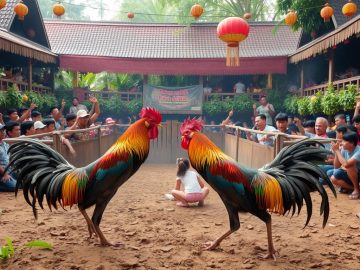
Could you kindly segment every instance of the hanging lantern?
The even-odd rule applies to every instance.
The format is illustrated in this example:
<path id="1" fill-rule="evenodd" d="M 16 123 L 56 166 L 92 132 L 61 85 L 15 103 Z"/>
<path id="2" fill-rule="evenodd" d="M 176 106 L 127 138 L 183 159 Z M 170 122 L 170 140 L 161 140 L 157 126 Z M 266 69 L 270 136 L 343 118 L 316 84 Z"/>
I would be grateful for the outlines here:
<path id="1" fill-rule="evenodd" d="M 134 17 L 134 13 L 130 12 L 128 12 L 127 16 L 129 19 L 133 19 Z"/>
<path id="2" fill-rule="evenodd" d="M 344 16 L 350 17 L 354 15 L 357 11 L 357 5 L 350 0 L 349 1 L 349 2 L 342 7 L 342 12 Z"/>
<path id="3" fill-rule="evenodd" d="M 6 6 L 6 0 L 0 0 L 0 10 Z"/>
<path id="4" fill-rule="evenodd" d="M 250 28 L 248 23 L 244 19 L 237 17 L 230 17 L 223 20 L 218 24 L 217 29 L 217 34 L 219 38 L 223 41 L 227 43 L 226 66 L 239 66 L 239 42 L 240 42 L 246 39 L 249 33 Z"/>
<path id="5" fill-rule="evenodd" d="M 65 12 L 65 7 L 59 2 L 53 6 L 53 12 L 57 17 L 61 17 Z"/>
<path id="6" fill-rule="evenodd" d="M 287 14 L 284 19 L 285 24 L 289 26 L 293 26 L 297 21 L 297 15 L 295 11 L 290 10 Z"/>
<path id="7" fill-rule="evenodd" d="M 324 22 L 329 22 L 330 20 L 330 19 L 334 13 L 334 11 L 332 7 L 327 3 L 326 3 L 324 7 L 321 10 L 320 14 L 321 16 L 324 20 Z"/>
<path id="8" fill-rule="evenodd" d="M 24 20 L 24 18 L 28 13 L 28 7 L 24 4 L 23 3 L 21 0 L 19 3 L 15 5 L 14 10 L 17 15 L 18 15 L 18 19 L 20 20 Z"/>
<path id="9" fill-rule="evenodd" d="M 243 16 L 243 18 L 247 20 L 251 19 L 252 16 L 251 13 L 245 13 Z"/>
<path id="10" fill-rule="evenodd" d="M 202 6 L 196 3 L 197 4 L 193 5 L 190 12 L 192 16 L 196 19 L 197 19 L 202 15 L 203 11 L 203 10 Z"/>

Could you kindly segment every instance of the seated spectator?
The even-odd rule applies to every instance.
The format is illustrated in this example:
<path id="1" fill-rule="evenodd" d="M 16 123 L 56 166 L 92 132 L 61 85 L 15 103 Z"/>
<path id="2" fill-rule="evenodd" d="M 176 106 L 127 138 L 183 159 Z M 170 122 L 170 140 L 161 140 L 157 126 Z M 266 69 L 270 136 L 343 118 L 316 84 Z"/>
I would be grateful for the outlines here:
<path id="1" fill-rule="evenodd" d="M 86 110 L 84 111 L 88 112 L 88 110 L 86 106 L 84 105 L 79 103 L 79 99 L 76 97 L 74 97 L 72 101 L 72 105 L 69 110 L 69 113 L 75 114 L 80 110 Z"/>
<path id="2" fill-rule="evenodd" d="M 107 126 L 103 127 L 102 126 L 101 132 L 102 136 L 111 134 L 113 131 L 113 127 L 108 126 L 110 125 L 114 125 L 116 122 L 110 117 L 106 118 L 106 119 L 104 124 Z"/>
<path id="3" fill-rule="evenodd" d="M 8 121 L 5 126 L 6 130 L 7 137 L 10 138 L 18 138 L 20 135 L 20 124 L 17 122 L 12 121 Z"/>
<path id="4" fill-rule="evenodd" d="M 37 121 L 42 121 L 42 116 L 41 112 L 34 110 L 31 112 L 31 118 L 34 123 Z"/>
<path id="5" fill-rule="evenodd" d="M 9 174 L 8 172 L 4 174 L 4 170 L 9 163 L 9 156 L 8 154 L 9 144 L 8 144 L 2 140 L 6 137 L 5 132 L 5 126 L 1 124 L 0 125 L 0 175 L 2 176 L 0 179 L 0 192 L 13 192 L 15 191 L 16 183 L 16 179 L 15 179 L 13 174 Z"/>
<path id="6" fill-rule="evenodd" d="M 238 81 L 233 87 L 234 94 L 235 93 L 245 93 L 246 86 L 245 85 L 245 84 L 240 81 Z"/>
<path id="7" fill-rule="evenodd" d="M 247 139 L 258 142 L 261 144 L 269 146 L 273 146 L 274 144 L 274 137 L 273 135 L 263 134 L 250 135 L 249 131 L 248 133 L 247 131 Z M 255 128 L 258 130 L 263 131 L 267 131 L 272 132 L 277 131 L 274 127 L 266 124 L 266 117 L 264 114 L 260 114 L 255 117 Z"/>
<path id="8" fill-rule="evenodd" d="M 55 127 L 55 120 L 52 118 L 47 118 L 42 121 L 42 123 L 46 126 L 44 130 L 45 133 L 49 133 L 54 131 L 56 130 Z"/>
<path id="9" fill-rule="evenodd" d="M 21 133 L 21 137 L 26 136 L 30 136 L 35 134 L 34 122 L 32 121 L 25 121 L 21 123 L 20 128 Z"/>
<path id="10" fill-rule="evenodd" d="M 341 144 L 344 149 L 340 149 L 340 142 L 333 142 L 331 146 L 333 151 L 335 155 L 334 164 L 335 169 L 328 173 L 329 176 L 334 185 L 338 186 L 348 191 L 353 190 L 353 191 L 349 197 L 351 199 L 359 199 L 360 197 L 359 185 L 360 167 L 360 147 L 357 146 L 358 140 L 358 135 L 353 132 L 348 132 L 343 135 L 343 140 Z"/>
<path id="11" fill-rule="evenodd" d="M 283 133 L 288 134 L 294 134 L 288 127 L 288 115 L 285 113 L 279 112 L 275 117 L 275 121 L 277 130 Z"/>
<path id="12" fill-rule="evenodd" d="M 337 127 L 342 125 L 346 125 L 347 124 L 346 121 L 346 116 L 343 114 L 338 114 L 334 116 L 335 125 L 331 128 L 334 130 L 336 130 Z"/>
<path id="13" fill-rule="evenodd" d="M 36 107 L 36 104 L 32 103 L 30 106 L 30 108 L 26 108 L 25 110 L 21 110 L 21 116 L 19 117 L 17 110 L 13 108 L 9 109 L 8 110 L 8 115 L 10 119 L 10 121 L 18 122 L 20 123 L 26 120 L 26 119 L 30 119 L 31 114 L 32 110 Z"/>
<path id="14" fill-rule="evenodd" d="M 60 121 L 63 115 L 63 111 L 65 106 L 65 102 L 63 98 L 62 100 L 60 109 L 56 106 L 50 108 L 50 114 L 51 118 L 53 118 L 55 122 L 55 129 L 58 130 L 62 129 L 61 121 Z"/>
<path id="15" fill-rule="evenodd" d="M 360 115 L 355 116 L 352 120 L 353 122 L 353 125 L 356 129 L 357 131 L 356 132 L 358 135 L 360 139 Z M 360 141 L 359 139 L 358 145 L 360 145 Z"/>
<path id="16" fill-rule="evenodd" d="M 41 121 L 38 121 L 34 122 L 35 135 L 36 134 L 41 134 L 45 133 L 46 124 L 45 126 Z"/>
<path id="17" fill-rule="evenodd" d="M 304 132 L 305 130 L 304 135 L 310 138 L 314 137 L 315 135 L 315 121 L 313 120 L 309 120 L 307 121 L 303 124 Z"/>
<path id="18" fill-rule="evenodd" d="M 75 122 L 77 117 L 76 114 L 74 114 L 70 113 L 72 114 L 67 114 L 65 118 L 66 120 L 66 124 L 65 128 L 67 129 L 74 125 Z"/>

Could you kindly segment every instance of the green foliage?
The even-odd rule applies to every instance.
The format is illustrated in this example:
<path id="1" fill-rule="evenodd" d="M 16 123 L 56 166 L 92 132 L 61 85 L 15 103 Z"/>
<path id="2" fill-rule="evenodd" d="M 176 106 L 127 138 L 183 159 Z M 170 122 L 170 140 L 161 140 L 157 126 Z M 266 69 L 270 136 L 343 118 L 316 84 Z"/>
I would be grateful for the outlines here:
<path id="1" fill-rule="evenodd" d="M 143 105 L 143 104 L 142 100 L 140 100 L 134 99 L 130 101 L 125 105 L 127 105 L 127 109 L 130 115 L 137 115 L 139 114 L 141 109 Z"/>
<path id="2" fill-rule="evenodd" d="M 41 111 L 42 112 L 46 115 L 49 113 L 49 109 L 54 106 L 59 106 L 60 102 L 57 101 L 56 97 L 52 94 L 42 94 L 31 91 L 26 91 L 24 94 L 28 97 L 28 101 L 24 103 L 23 102 L 23 106 L 29 107 L 31 103 L 35 103 L 37 106 L 37 110 Z"/>
<path id="3" fill-rule="evenodd" d="M 297 103 L 298 107 L 298 112 L 301 116 L 305 116 L 310 114 L 310 104 L 311 102 L 309 97 L 303 97 L 299 99 L 298 99 Z"/>
<path id="4" fill-rule="evenodd" d="M 285 109 L 288 113 L 296 114 L 298 111 L 298 97 L 293 95 L 287 95 L 284 101 L 284 105 Z"/>
<path id="5" fill-rule="evenodd" d="M 332 84 L 330 84 L 327 89 L 327 90 L 324 95 L 321 102 L 322 112 L 329 116 L 334 114 L 340 110 L 341 110 L 341 105 L 340 107 L 339 99 L 336 93 Z"/>
<path id="6" fill-rule="evenodd" d="M 89 72 L 90 73 L 80 74 L 79 83 L 79 87 L 84 88 L 90 89 L 94 84 L 96 79 L 96 74 Z"/>
<path id="7" fill-rule="evenodd" d="M 12 244 L 12 240 L 10 238 L 6 238 L 6 244 L 0 248 L 0 258 L 1 260 L 5 260 L 12 256 L 13 255 L 15 251 Z"/>
<path id="8" fill-rule="evenodd" d="M 12 86 L 8 88 L 5 94 L 5 104 L 4 104 L 6 108 L 17 108 L 21 107 L 22 101 L 22 96 L 17 87 L 16 84 L 13 84 Z"/>
<path id="9" fill-rule="evenodd" d="M 284 110 L 284 105 L 283 98 L 284 94 L 280 91 L 275 89 L 270 89 L 272 90 L 268 90 L 267 93 L 266 98 L 268 102 L 274 106 L 275 111 L 279 112 Z"/>
<path id="10" fill-rule="evenodd" d="M 325 26 L 323 20 L 320 15 L 320 11 L 323 6 L 327 1 L 325 0 L 277 0 L 277 8 L 279 14 L 287 14 L 288 10 L 293 10 L 297 12 L 297 23 L 291 28 L 295 31 L 302 28 L 304 32 L 309 33 L 313 31 L 318 31 L 321 26 Z"/>
<path id="11" fill-rule="evenodd" d="M 195 85 L 199 84 L 199 80 L 198 76 L 179 76 L 181 75 L 173 76 L 165 76 L 151 75 L 153 76 L 149 76 L 149 80 L 148 81 L 150 85 L 162 86 L 175 87 L 179 87 L 191 85 Z"/>
<path id="12" fill-rule="evenodd" d="M 38 247 L 40 248 L 52 250 L 53 248 L 53 246 L 49 243 L 44 241 L 38 240 L 33 240 L 35 241 L 31 241 L 25 244 L 25 246 L 32 248 L 30 247 Z"/>
<path id="13" fill-rule="evenodd" d="M 72 72 L 63 70 L 61 70 L 55 73 L 55 89 L 63 89 L 68 90 L 73 88 L 73 83 L 74 75 Z"/>
<path id="14" fill-rule="evenodd" d="M 116 95 L 115 95 L 108 99 L 106 100 L 100 97 L 98 99 L 101 111 L 101 114 L 106 117 L 109 116 L 117 116 L 117 117 L 128 113 L 126 105 L 126 103 L 120 99 L 120 97 Z M 92 104 L 91 105 L 90 103 L 88 108 L 91 108 Z M 86 105 L 85 101 L 82 104 Z"/>
<path id="15" fill-rule="evenodd" d="M 309 110 L 310 114 L 315 114 L 322 113 L 322 104 L 321 106 L 322 98 L 322 92 L 320 91 L 319 90 L 316 94 L 310 97 L 310 105 Z"/>
<path id="16" fill-rule="evenodd" d="M 224 105 L 225 103 L 221 101 L 219 96 L 215 95 L 216 96 L 213 96 L 211 100 L 203 103 L 203 109 L 204 113 L 208 114 L 209 116 L 213 116 L 218 114 L 223 113 L 227 111 Z"/>
<path id="17" fill-rule="evenodd" d="M 357 93 L 356 89 L 356 85 L 351 84 L 346 86 L 346 89 L 341 89 L 339 92 L 338 97 L 341 108 L 345 111 L 348 110 L 352 110 L 355 106 L 355 98 Z"/>

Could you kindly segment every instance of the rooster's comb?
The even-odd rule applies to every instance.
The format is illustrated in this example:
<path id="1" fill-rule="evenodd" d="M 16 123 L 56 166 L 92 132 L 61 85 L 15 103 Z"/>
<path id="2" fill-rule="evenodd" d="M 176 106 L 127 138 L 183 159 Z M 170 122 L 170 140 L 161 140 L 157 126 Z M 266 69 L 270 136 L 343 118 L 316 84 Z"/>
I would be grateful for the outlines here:
<path id="1" fill-rule="evenodd" d="M 186 130 L 193 131 L 201 131 L 202 127 L 202 123 L 200 119 L 195 119 L 197 118 L 190 119 L 190 117 L 187 119 L 185 119 L 180 128 L 180 133 L 183 134 Z"/>
<path id="2" fill-rule="evenodd" d="M 159 111 L 154 108 L 146 107 L 147 108 L 142 108 L 141 112 L 139 114 L 140 118 L 147 118 L 151 120 L 156 124 L 160 124 L 162 120 L 162 117 Z"/>

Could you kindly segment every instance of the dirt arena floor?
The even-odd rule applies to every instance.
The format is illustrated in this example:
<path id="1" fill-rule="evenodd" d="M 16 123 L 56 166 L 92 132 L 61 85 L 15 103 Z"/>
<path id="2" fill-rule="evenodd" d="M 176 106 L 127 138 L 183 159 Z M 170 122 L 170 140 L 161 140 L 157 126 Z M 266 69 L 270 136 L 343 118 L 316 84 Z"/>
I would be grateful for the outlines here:
<path id="1" fill-rule="evenodd" d="M 94 269 L 98 270 L 109 269 L 290 269 L 360 269 L 360 220 L 356 215 L 360 210 L 360 200 L 351 201 L 341 193 L 336 200 L 331 195 L 331 208 L 329 224 L 323 230 L 321 226 L 322 221 L 319 215 L 319 195 L 312 196 L 315 203 L 312 220 L 307 228 L 303 229 L 306 210 L 298 216 L 292 218 L 273 215 L 273 229 L 275 248 L 281 253 L 277 261 L 261 259 L 267 248 L 266 225 L 250 214 L 240 214 L 241 229 L 222 242 L 221 247 L 214 251 L 202 251 L 201 247 L 204 242 L 213 240 L 229 228 L 227 213 L 217 194 L 212 190 L 203 208 L 196 207 L 184 208 L 177 207 L 174 202 L 165 200 L 164 195 L 174 186 L 176 169 L 175 165 L 144 165 L 117 193 L 106 209 L 101 226 L 102 230 L 109 240 L 124 243 L 123 247 L 99 247 L 97 239 L 87 240 L 88 234 L 86 223 L 76 207 L 67 211 L 39 211 L 39 219 L 35 222 L 31 209 L 25 202 L 22 195 L 15 199 L 13 194 L 0 193 L 0 237 L 1 245 L 5 244 L 5 238 L 10 236 L 17 250 L 11 258 L 4 262 L 0 262 L 0 269 Z M 24 248 L 23 244 L 31 240 L 43 240 L 53 244 L 53 250 L 41 250 L 37 248 Z"/>

